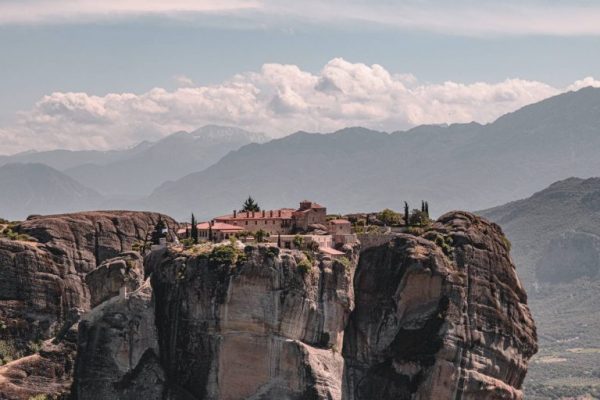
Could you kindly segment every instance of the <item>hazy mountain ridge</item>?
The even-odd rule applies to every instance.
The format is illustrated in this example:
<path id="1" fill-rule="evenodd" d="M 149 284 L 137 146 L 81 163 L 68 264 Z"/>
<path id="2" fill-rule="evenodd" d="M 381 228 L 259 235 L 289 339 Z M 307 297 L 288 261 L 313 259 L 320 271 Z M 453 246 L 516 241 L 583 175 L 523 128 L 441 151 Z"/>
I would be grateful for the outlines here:
<path id="1" fill-rule="evenodd" d="M 372 211 L 388 207 L 400 209 L 406 199 L 411 205 L 418 205 L 422 199 L 428 200 L 434 215 L 453 209 L 482 209 L 524 197 L 558 180 L 571 176 L 589 177 L 600 174 L 600 89 L 586 88 L 581 90 L 560 95 L 503 116 L 493 123 L 484 125 L 478 123 L 422 126 L 389 134 L 358 127 L 348 128 L 329 134 L 296 133 L 286 137 L 265 142 L 265 136 L 234 128 L 207 126 L 191 133 L 178 132 L 155 143 L 145 143 L 127 151 L 127 156 L 110 152 L 102 158 L 99 152 L 90 152 L 86 164 L 76 164 L 89 153 L 64 152 L 22 155 L 18 157 L 49 157 L 53 154 L 64 159 L 62 166 L 71 165 L 63 172 L 106 196 L 104 207 L 155 210 L 168 213 L 178 218 L 185 218 L 193 210 L 203 219 L 239 207 L 239 202 L 250 194 L 265 208 L 296 204 L 299 199 L 310 198 L 327 205 L 334 212 Z M 152 194 L 143 200 L 135 200 L 155 189 Z"/>
<path id="2" fill-rule="evenodd" d="M 142 151 L 127 158 L 104 165 L 87 164 L 64 170 L 68 175 L 95 188 L 106 195 L 115 196 L 140 196 L 149 194 L 156 186 L 165 181 L 179 178 L 193 171 L 200 171 L 213 164 L 229 152 L 254 141 L 264 142 L 267 138 L 262 134 L 249 132 L 241 129 L 209 125 L 192 132 L 178 132 L 168 136 L 152 144 Z"/>
<path id="3" fill-rule="evenodd" d="M 9 219 L 20 219 L 27 215 L 34 214 L 50 214 L 71 211 L 84 210 L 91 207 L 97 207 L 103 202 L 103 197 L 95 191 L 83 185 L 57 170 L 43 164 L 35 163 L 24 164 L 20 163 L 12 163 L 0 167 L 0 216 Z"/>
<path id="4" fill-rule="evenodd" d="M 571 176 L 594 176 L 600 173 L 600 89 L 588 88 L 557 96 L 506 115 L 491 124 L 456 124 L 448 126 L 422 126 L 407 131 L 388 134 L 360 128 L 349 128 L 330 134 L 310 134 L 301 132 L 259 145 L 250 145 L 231 153 L 206 170 L 191 174 L 177 181 L 163 184 L 144 202 L 144 207 L 164 211 L 180 218 L 192 211 L 198 211 L 206 217 L 238 206 L 241 199 L 250 194 L 269 207 L 280 204 L 293 204 L 300 198 L 313 198 L 340 212 L 377 210 L 386 207 L 401 207 L 405 199 L 415 205 L 427 198 L 436 214 L 452 209 L 481 209 L 524 197 L 558 180 Z"/>
<path id="5" fill-rule="evenodd" d="M 501 225 L 512 244 L 512 254 L 521 278 L 528 289 L 529 301 L 538 329 L 540 340 L 540 354 L 534 358 L 526 383 L 528 398 L 542 399 L 591 394 L 596 397 L 600 396 L 600 368 L 597 362 L 600 339 L 600 321 L 598 314 L 600 301 L 600 178 L 569 178 L 555 183 L 527 198 L 479 212 L 483 216 Z"/>
<path id="6" fill-rule="evenodd" d="M 85 185 L 93 188 L 104 195 L 120 198 L 132 198 L 147 195 L 157 186 L 166 180 L 177 179 L 191 172 L 201 170 L 216 162 L 230 151 L 252 142 L 263 142 L 268 139 L 264 134 L 246 131 L 238 128 L 208 125 L 191 132 L 177 132 L 155 142 L 143 142 L 129 149 L 105 151 L 79 151 L 59 150 L 21 153 L 11 156 L 0 156 L 0 165 L 13 162 L 42 163 L 61 171 Z"/>

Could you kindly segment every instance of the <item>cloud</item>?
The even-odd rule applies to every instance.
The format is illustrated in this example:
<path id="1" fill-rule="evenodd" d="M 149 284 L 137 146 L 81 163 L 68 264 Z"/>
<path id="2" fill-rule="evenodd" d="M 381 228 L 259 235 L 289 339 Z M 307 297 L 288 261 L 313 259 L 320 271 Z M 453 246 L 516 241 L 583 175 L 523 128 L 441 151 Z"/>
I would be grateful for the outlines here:
<path id="1" fill-rule="evenodd" d="M 152 0 L 15 0 L 2 0 L 0 4 L 0 23 L 7 24 L 40 23 L 59 23 L 88 21 L 132 16 L 149 15 L 180 16 L 187 13 L 224 14 L 244 10 L 254 9 L 260 6 L 260 2 L 253 0 L 172 0 L 166 1 Z"/>
<path id="2" fill-rule="evenodd" d="M 147 0 L 4 0 L 0 2 L 0 24 L 51 24 L 78 23 L 94 21 L 111 21 L 115 18 L 129 18 L 148 15 L 180 19 L 213 26 L 234 28 L 238 27 L 260 29 L 276 27 L 293 33 L 295 26 L 306 24 L 318 24 L 324 26 L 348 26 L 366 28 L 383 28 L 421 30 L 446 34 L 474 36 L 489 35 L 553 35 L 562 36 L 585 35 L 600 36 L 600 3 L 594 0 L 477 0 L 458 0 L 449 2 L 444 0 L 405 0 L 401 1 L 381 0 L 305 0 L 301 1 L 281 0 L 173 0 L 169 1 Z"/>
<path id="3" fill-rule="evenodd" d="M 410 74 L 395 74 L 376 64 L 367 65 L 336 58 L 330 61 L 316 74 L 301 70 L 297 65 L 266 64 L 258 71 L 238 74 L 220 84 L 207 86 L 185 85 L 172 91 L 156 88 L 144 93 L 112 93 L 101 97 L 84 93 L 56 92 L 43 97 L 28 111 L 20 113 L 17 125 L 0 127 L 0 138 L 3 152 L 31 149 L 63 148 L 78 149 L 105 149 L 131 146 L 143 140 L 156 139 L 179 130 L 192 130 L 206 124 L 219 124 L 237 126 L 254 131 L 262 131 L 277 137 L 299 130 L 324 132 L 357 125 L 389 131 L 407 128 L 417 125 L 476 121 L 484 123 L 524 106 L 568 90 L 576 90 L 585 86 L 600 86 L 600 82 L 589 77 L 576 82 L 566 88 L 557 88 L 542 82 L 516 79 L 493 83 L 479 82 L 466 84 L 457 82 L 427 83 Z"/>
<path id="4" fill-rule="evenodd" d="M 315 22 L 328 25 L 351 21 L 355 27 L 357 23 L 369 23 L 378 27 L 420 30 L 453 35 L 479 36 L 486 35 L 553 35 L 562 36 L 585 35 L 600 36 L 600 3 L 593 0 L 555 0 L 551 2 L 544 0 L 458 0 L 454 1 L 432 0 L 406 0 L 402 1 L 380 0 L 333 0 L 325 2 L 318 0 L 306 0 L 302 2 L 283 2 L 272 0 L 265 9 L 284 17 L 292 15 Z"/>
<path id="5" fill-rule="evenodd" d="M 195 85 L 192 79 L 184 75 L 177 75 L 173 77 L 173 79 L 178 87 L 191 87 L 195 86 Z"/>

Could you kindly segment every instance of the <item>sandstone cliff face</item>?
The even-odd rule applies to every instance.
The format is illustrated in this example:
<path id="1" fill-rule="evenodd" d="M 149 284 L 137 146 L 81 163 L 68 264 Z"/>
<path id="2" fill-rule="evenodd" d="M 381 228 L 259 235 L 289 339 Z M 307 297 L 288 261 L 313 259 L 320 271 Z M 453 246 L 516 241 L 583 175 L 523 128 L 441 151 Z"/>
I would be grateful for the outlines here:
<path id="1" fill-rule="evenodd" d="M 526 297 L 509 256 L 508 244 L 498 227 L 470 214 L 457 212 L 443 215 L 423 237 L 401 234 L 387 244 L 369 249 L 362 254 L 355 279 L 356 306 L 348 326 L 343 354 L 346 361 L 346 394 L 348 399 L 522 399 L 521 386 L 526 372 L 528 359 L 538 350 L 534 324 L 526 304 Z"/>
<path id="2" fill-rule="evenodd" d="M 185 392 L 192 398 L 229 399 L 262 398 L 266 399 L 341 398 L 343 362 L 340 352 L 343 344 L 343 332 L 353 305 L 353 266 L 330 260 L 318 262 L 307 272 L 297 266 L 305 257 L 301 252 L 283 251 L 277 256 L 263 248 L 246 251 L 246 260 L 233 265 L 221 263 L 206 257 L 178 258 L 167 257 L 160 266 L 155 268 L 152 280 L 155 296 L 161 358 L 169 379 L 178 392 Z"/>
<path id="3" fill-rule="evenodd" d="M 307 260 L 303 253 L 295 251 L 274 251 L 260 246 L 235 255 L 237 262 L 221 259 L 213 255 L 187 256 L 177 252 L 153 254 L 147 258 L 148 268 L 153 270 L 152 283 L 154 302 L 150 302 L 148 283 L 126 300 L 119 298 L 107 301 L 95 309 L 81 322 L 76 377 L 73 392 L 76 399 L 133 399 L 143 397 L 153 399 L 243 399 L 247 398 L 276 399 L 341 399 L 344 361 L 340 353 L 343 343 L 343 332 L 353 305 L 353 263 L 324 260 L 315 263 L 310 270 L 298 268 L 298 263 Z"/>
<path id="4" fill-rule="evenodd" d="M 79 326 L 79 341 L 75 379 L 71 398 L 80 399 L 94 399 L 161 400 L 164 388 L 165 376 L 159 360 L 158 339 L 155 323 L 155 317 L 151 299 L 152 292 L 148 281 L 143 287 L 127 296 L 117 296 L 101 304 L 84 317 Z"/>
<path id="5" fill-rule="evenodd" d="M 146 239 L 160 217 L 166 220 L 174 228 L 175 222 L 171 219 L 152 212 L 110 212 L 92 212 L 30 218 L 16 227 L 18 232 L 31 236 L 35 241 L 13 241 L 0 238 L 0 319 L 2 326 L 0 341 L 13 351 L 12 359 L 31 353 L 41 346 L 45 346 L 44 341 L 55 336 L 67 336 L 69 325 L 76 323 L 81 315 L 90 309 L 92 297 L 84 277 L 105 261 L 131 249 L 134 243 Z M 38 390 L 44 390 L 44 381 L 47 387 L 57 387 L 48 393 L 55 394 L 64 392 L 63 387 L 70 384 L 72 366 L 55 366 L 69 371 L 62 377 L 68 380 L 56 385 L 52 377 L 38 381 Z M 4 385 L 15 384 L 16 375 L 8 367 L 19 367 L 11 363 L 0 371 L 0 393 L 5 392 Z M 74 357 L 73 351 L 62 354 L 54 345 L 51 351 L 38 353 L 43 358 L 45 353 L 53 360 L 65 359 L 70 363 Z M 26 380 L 35 381 L 35 374 L 25 374 L 17 385 L 32 387 Z M 14 394 L 9 398 L 29 398 L 28 394 L 24 391 L 21 397 Z M 76 347 L 74 343 L 63 347 L 65 351 Z M 27 360 L 28 365 L 38 358 Z M 43 373 L 44 367 L 40 366 L 39 371 Z M 5 371 L 10 377 L 3 376 Z M 17 393 L 16 389 L 10 392 Z"/>

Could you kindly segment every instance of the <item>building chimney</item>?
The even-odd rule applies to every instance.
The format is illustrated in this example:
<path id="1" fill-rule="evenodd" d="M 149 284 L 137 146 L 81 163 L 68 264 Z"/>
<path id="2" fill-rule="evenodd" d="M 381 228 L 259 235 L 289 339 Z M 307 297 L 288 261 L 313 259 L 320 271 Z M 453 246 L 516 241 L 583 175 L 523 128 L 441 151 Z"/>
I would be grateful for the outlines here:
<path id="1" fill-rule="evenodd" d="M 237 211 L 235 210 L 233 210 L 233 217 L 236 218 L 237 216 Z"/>

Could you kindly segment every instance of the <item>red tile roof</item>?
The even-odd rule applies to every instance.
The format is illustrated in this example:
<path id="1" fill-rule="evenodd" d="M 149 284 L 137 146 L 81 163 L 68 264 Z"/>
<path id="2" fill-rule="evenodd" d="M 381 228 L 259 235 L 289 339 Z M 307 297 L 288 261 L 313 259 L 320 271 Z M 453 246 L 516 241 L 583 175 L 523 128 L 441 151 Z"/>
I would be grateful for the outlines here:
<path id="1" fill-rule="evenodd" d="M 319 247 L 320 252 L 325 253 L 323 254 L 333 255 L 331 256 L 345 255 L 345 253 L 329 247 Z"/>
<path id="2" fill-rule="evenodd" d="M 273 210 L 265 210 L 265 215 L 263 218 L 263 211 L 255 212 L 253 217 L 251 212 L 238 212 L 235 217 L 231 214 L 221 216 L 214 218 L 216 222 L 217 221 L 222 221 L 233 220 L 240 221 L 249 220 L 272 219 L 291 219 L 295 209 L 285 208 Z M 271 217 L 271 215 L 271 211 L 273 213 Z M 281 215 L 278 213 L 281 212 Z"/>
<path id="3" fill-rule="evenodd" d="M 327 222 L 330 224 L 350 224 L 350 221 L 345 219 L 334 219 Z"/>
<path id="4" fill-rule="evenodd" d="M 217 222 L 215 222 L 212 227 L 212 230 L 219 231 L 242 231 L 245 230 L 241 227 L 225 223 Z M 209 224 L 208 222 L 204 222 L 197 225 L 198 230 L 208 230 L 209 228 Z"/>

